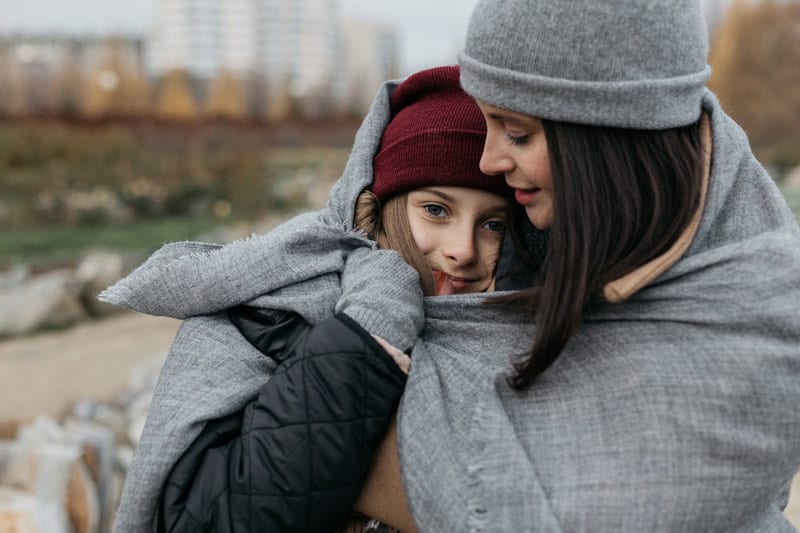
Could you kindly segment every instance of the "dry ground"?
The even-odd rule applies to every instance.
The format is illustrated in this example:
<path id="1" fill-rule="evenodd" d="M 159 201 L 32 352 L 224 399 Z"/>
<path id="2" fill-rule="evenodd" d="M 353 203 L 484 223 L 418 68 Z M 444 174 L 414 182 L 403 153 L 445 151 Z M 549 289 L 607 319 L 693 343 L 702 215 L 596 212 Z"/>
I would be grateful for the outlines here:
<path id="1" fill-rule="evenodd" d="M 104 320 L 85 323 L 65 331 L 40 334 L 32 337 L 0 341 L 0 434 L 4 424 L 28 420 L 39 414 L 49 414 L 58 418 L 72 402 L 83 399 L 111 400 L 126 389 L 131 370 L 140 362 L 165 354 L 177 330 L 179 322 L 175 320 L 132 313 L 125 313 Z M 794 480 L 791 500 L 786 513 L 793 525 L 800 531 L 800 474 Z"/>
<path id="2" fill-rule="evenodd" d="M 125 312 L 103 320 L 87 322 L 65 331 L 44 333 L 29 337 L 0 341 L 0 421 L 27 420 L 39 414 L 47 414 L 57 417 L 76 400 L 86 399 L 111 400 L 126 390 L 131 370 L 140 362 L 165 353 L 176 333 L 179 321 L 172 319 Z"/>

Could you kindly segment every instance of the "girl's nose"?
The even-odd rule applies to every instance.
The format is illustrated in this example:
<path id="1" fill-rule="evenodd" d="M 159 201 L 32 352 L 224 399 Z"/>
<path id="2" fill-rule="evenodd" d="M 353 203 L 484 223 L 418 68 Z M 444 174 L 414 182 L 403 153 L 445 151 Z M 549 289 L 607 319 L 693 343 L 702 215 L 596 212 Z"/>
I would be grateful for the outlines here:
<path id="1" fill-rule="evenodd" d="M 465 266 L 475 262 L 477 253 L 476 250 L 473 228 L 454 228 L 454 231 L 450 232 L 446 237 L 442 251 L 446 258 L 457 266 Z"/>

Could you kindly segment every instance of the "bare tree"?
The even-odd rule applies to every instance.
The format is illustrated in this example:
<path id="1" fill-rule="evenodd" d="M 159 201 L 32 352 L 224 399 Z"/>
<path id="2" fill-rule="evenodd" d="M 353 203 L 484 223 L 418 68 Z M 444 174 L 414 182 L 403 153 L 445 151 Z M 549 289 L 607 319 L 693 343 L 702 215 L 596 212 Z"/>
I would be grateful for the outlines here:
<path id="1" fill-rule="evenodd" d="M 0 68 L 5 74 L 0 77 L 0 111 L 4 114 L 15 116 L 23 116 L 29 114 L 31 110 L 28 98 L 27 81 L 23 69 L 6 55 L 0 53 Z"/>
<path id="2" fill-rule="evenodd" d="M 53 78 L 49 88 L 50 100 L 50 107 L 55 114 L 65 116 L 75 116 L 80 114 L 82 110 L 82 90 L 85 84 L 83 73 L 73 54 L 69 53 L 65 56 Z"/>

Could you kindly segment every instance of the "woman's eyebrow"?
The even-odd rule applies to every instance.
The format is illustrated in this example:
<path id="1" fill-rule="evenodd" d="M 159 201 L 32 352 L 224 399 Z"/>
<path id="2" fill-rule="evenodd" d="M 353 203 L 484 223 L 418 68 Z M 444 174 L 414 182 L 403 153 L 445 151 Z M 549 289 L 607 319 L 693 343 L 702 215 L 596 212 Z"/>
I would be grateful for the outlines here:
<path id="1" fill-rule="evenodd" d="M 493 111 L 486 113 L 486 118 L 495 121 L 501 122 L 504 127 L 529 128 L 533 128 L 534 126 L 529 118 L 524 116 L 520 116 L 508 112 L 502 111 Z"/>

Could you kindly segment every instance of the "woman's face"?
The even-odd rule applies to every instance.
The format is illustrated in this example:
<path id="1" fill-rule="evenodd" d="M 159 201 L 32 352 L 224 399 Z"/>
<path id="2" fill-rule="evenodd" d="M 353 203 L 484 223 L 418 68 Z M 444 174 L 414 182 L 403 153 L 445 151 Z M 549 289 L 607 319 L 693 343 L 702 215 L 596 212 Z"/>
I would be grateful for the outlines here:
<path id="1" fill-rule="evenodd" d="M 547 229 L 551 226 L 553 218 L 553 191 L 547 145 L 541 120 L 531 116 L 502 109 L 479 101 L 478 104 L 487 123 L 487 136 L 480 164 L 481 171 L 490 175 L 504 174 L 507 184 L 515 190 L 515 200 L 524 207 L 533 225 L 540 229 Z"/>
<path id="2" fill-rule="evenodd" d="M 412 190 L 407 197 L 407 212 L 412 233 L 417 245 L 432 266 L 437 284 L 436 295 L 460 294 L 485 291 L 492 286 L 505 226 L 507 200 L 490 192 L 466 187 L 437 186 Z"/>

